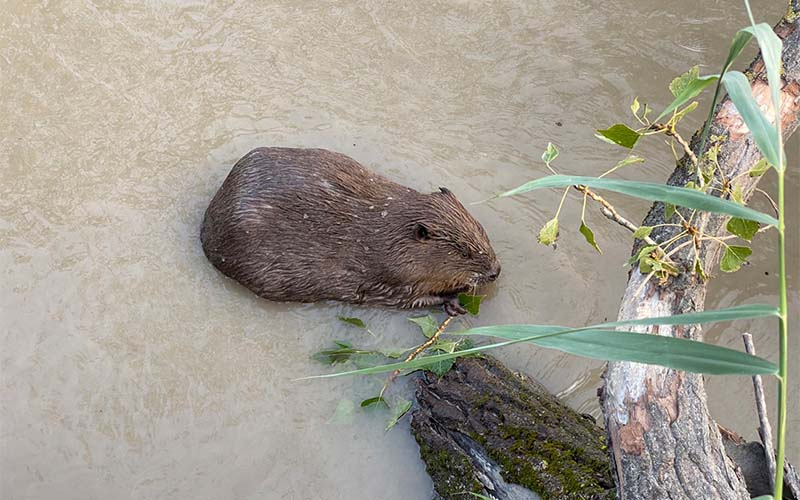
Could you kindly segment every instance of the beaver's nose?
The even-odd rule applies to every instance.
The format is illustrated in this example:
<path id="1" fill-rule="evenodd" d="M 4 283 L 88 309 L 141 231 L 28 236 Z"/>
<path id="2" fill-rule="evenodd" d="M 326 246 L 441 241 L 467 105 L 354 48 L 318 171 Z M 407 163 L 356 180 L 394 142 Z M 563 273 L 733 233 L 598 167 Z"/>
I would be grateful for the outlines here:
<path id="1" fill-rule="evenodd" d="M 500 273 L 501 269 L 500 263 L 495 262 L 487 275 L 487 279 L 490 281 L 495 281 L 498 277 Z"/>

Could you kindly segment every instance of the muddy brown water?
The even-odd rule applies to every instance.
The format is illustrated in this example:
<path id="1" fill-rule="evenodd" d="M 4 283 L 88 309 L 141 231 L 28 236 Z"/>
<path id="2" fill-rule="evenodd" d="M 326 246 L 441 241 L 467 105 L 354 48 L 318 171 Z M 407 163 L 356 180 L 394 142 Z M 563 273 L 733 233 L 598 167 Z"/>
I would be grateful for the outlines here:
<path id="1" fill-rule="evenodd" d="M 429 499 L 432 487 L 405 422 L 385 434 L 385 415 L 356 412 L 348 418 L 333 418 L 342 400 L 356 402 L 373 395 L 381 380 L 355 379 L 298 382 L 293 379 L 325 370 L 308 356 L 338 338 L 366 346 L 411 346 L 421 341 L 406 313 L 333 304 L 295 305 L 263 302 L 216 272 L 203 257 L 197 237 L 203 210 L 235 160 L 253 147 L 264 145 L 324 147 L 343 152 L 393 179 L 425 191 L 445 185 L 469 203 L 546 173 L 538 157 L 549 139 L 563 151 L 555 164 L 562 172 L 596 175 L 625 154 L 592 138 L 593 129 L 629 119 L 628 105 L 635 94 L 661 108 L 668 102 L 667 82 L 693 64 L 716 73 L 733 33 L 746 22 L 740 6 L 726 2 L 517 2 L 252 2 L 152 2 L 69 1 L 5 2 L 0 13 L 0 497 L 9 499 L 275 499 Z M 535 232 L 554 212 L 560 193 L 542 192 L 471 207 L 492 237 L 504 269 L 477 319 L 464 320 L 467 325 L 527 322 L 579 325 L 614 317 L 625 282 L 624 262 L 631 246 L 631 236 L 589 208 L 586 215 L 604 252 L 598 256 L 576 233 L 581 203 L 571 195 L 562 212 L 562 235 L 557 252 L 535 244 Z M 578 410 L 599 415 L 595 394 L 603 363 L 525 346 L 496 352 L 504 362 L 537 378 Z M 713 281 L 708 307 L 776 301 L 774 234 L 760 236 L 750 267 Z M 756 423 L 748 378 L 711 377 L 708 384 L 714 413 L 721 423 L 753 439 Z M 708 340 L 739 349 L 741 329 L 753 331 L 760 354 L 775 360 L 777 343 L 773 325 L 765 320 L 709 328 Z M 671 154 L 660 140 L 648 140 L 638 151 L 648 162 L 621 173 L 625 178 L 663 180 L 672 169 Z M 793 379 L 790 457 L 800 462 L 797 363 Z M 640 220 L 647 204 L 609 196 L 632 220 Z M 797 312 L 797 231 L 789 239 L 793 258 L 791 302 Z M 336 321 L 337 314 L 364 318 L 375 336 Z M 783 3 L 756 5 L 760 19 L 777 20 Z M 788 145 L 793 168 L 800 154 L 797 140 Z M 789 192 L 798 191 L 798 169 L 789 176 Z M 798 197 L 789 196 L 790 216 L 798 217 Z M 408 396 L 412 387 L 399 383 L 393 397 Z M 687 119 L 687 135 L 700 123 L 700 115 Z"/>

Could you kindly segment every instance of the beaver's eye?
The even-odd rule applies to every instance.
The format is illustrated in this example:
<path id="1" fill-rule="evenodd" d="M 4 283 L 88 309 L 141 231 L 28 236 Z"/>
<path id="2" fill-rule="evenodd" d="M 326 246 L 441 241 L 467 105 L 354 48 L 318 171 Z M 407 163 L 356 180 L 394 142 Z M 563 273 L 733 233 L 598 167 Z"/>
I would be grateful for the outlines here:
<path id="1" fill-rule="evenodd" d="M 470 258 L 471 256 L 471 252 L 467 249 L 462 248 L 461 250 L 460 248 L 460 252 L 463 258 Z"/>
<path id="2" fill-rule="evenodd" d="M 414 236 L 418 241 L 422 241 L 429 240 L 430 236 L 427 227 L 422 224 L 416 224 L 414 228 Z"/>

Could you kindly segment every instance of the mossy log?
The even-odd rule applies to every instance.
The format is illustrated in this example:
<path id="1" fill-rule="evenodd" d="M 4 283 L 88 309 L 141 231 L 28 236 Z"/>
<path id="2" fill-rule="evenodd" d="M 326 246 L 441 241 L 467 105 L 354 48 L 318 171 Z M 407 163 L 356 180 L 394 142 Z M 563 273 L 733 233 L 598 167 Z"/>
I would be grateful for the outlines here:
<path id="1" fill-rule="evenodd" d="M 411 427 L 438 495 L 445 500 L 471 498 L 467 492 L 479 493 L 497 499 L 518 500 L 529 499 L 613 499 L 615 494 L 604 434 L 591 417 L 580 415 L 562 403 L 537 382 L 523 375 L 512 372 L 491 357 L 479 358 L 472 357 L 458 360 L 452 369 L 442 377 L 427 373 L 420 379 L 417 395 L 418 408 L 413 414 Z"/>

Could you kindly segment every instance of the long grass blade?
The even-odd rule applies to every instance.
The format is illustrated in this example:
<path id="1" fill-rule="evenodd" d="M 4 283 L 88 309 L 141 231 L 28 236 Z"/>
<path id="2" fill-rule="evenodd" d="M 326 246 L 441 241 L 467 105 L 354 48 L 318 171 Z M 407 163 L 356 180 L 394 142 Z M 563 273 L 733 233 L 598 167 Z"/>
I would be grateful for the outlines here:
<path id="1" fill-rule="evenodd" d="M 527 192 L 535 189 L 564 187 L 572 185 L 583 185 L 600 189 L 604 189 L 651 201 L 661 201 L 684 207 L 725 214 L 744 219 L 757 221 L 769 225 L 777 225 L 777 219 L 767 214 L 754 210 L 731 201 L 719 198 L 691 189 L 661 184 L 602 178 L 579 176 L 553 175 L 528 182 L 516 188 L 497 195 L 496 198 L 506 197 Z"/>
<path id="2" fill-rule="evenodd" d="M 305 377 L 301 379 L 328 378 L 359 374 L 363 375 L 392 372 L 396 370 L 405 370 L 410 371 L 426 367 L 441 361 L 456 358 L 522 342 L 542 341 L 546 339 L 573 333 L 620 326 L 666 324 L 670 325 L 706 323 L 773 316 L 779 315 L 776 307 L 754 304 L 716 310 L 654 318 L 609 322 L 579 328 L 569 329 L 560 326 L 540 325 L 509 325 L 498 327 L 481 327 L 457 333 L 467 335 L 492 335 L 491 328 L 514 328 L 525 327 L 531 329 L 531 335 L 455 352 L 417 358 L 411 361 L 394 363 L 367 368 L 316 376 Z M 773 373 L 778 367 L 763 364 L 769 362 L 760 358 L 753 360 L 743 357 L 741 363 L 734 368 L 732 364 L 725 373 L 747 374 L 764 373 Z M 640 335 L 644 337 L 661 338 L 667 342 L 680 341 L 702 344 L 694 341 L 649 335 L 630 333 L 630 335 Z M 712 367 L 715 373 L 723 373 L 722 367 Z M 701 352 L 701 357 L 709 357 L 706 350 Z M 733 351 L 740 355 L 751 356 L 737 351 Z M 637 361 L 641 358 L 624 360 Z M 720 349 L 727 349 L 716 346 L 711 346 Z M 706 349 L 702 346 L 697 349 Z"/>
<path id="3" fill-rule="evenodd" d="M 753 96 L 750 83 L 743 73 L 736 71 L 730 71 L 723 78 L 723 82 L 734 105 L 752 134 L 757 146 L 767 161 L 776 166 L 780 164 L 779 142 L 776 128 L 771 125 L 767 119 L 761 112 L 757 103 Z"/>

